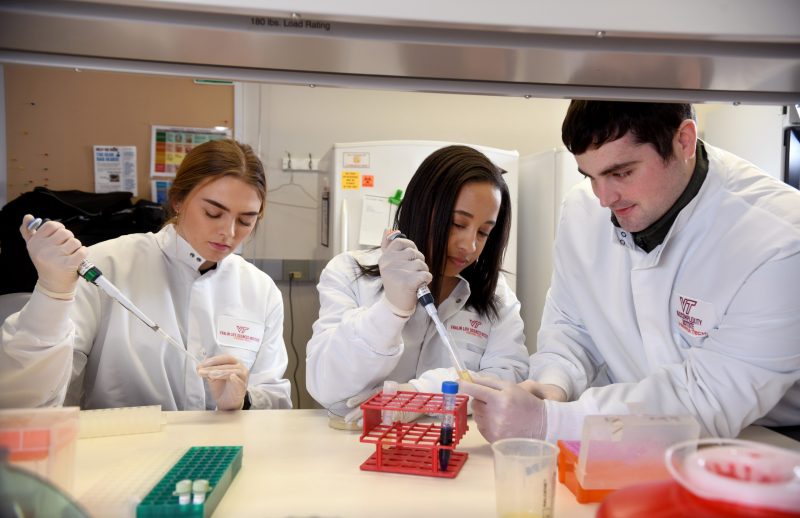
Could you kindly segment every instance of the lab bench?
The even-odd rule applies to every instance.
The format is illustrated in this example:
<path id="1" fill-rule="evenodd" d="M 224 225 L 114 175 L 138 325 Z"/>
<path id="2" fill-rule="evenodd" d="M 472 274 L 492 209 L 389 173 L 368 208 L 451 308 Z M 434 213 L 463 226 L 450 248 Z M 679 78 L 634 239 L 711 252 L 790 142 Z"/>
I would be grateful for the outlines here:
<path id="1" fill-rule="evenodd" d="M 250 410 L 234 412 L 163 412 L 166 421 L 160 432 L 81 439 L 77 441 L 73 494 L 92 516 L 133 516 L 136 499 L 144 496 L 191 446 L 243 446 L 241 468 L 216 509 L 215 516 L 306 517 L 418 517 L 447 515 L 462 518 L 495 516 L 495 499 L 492 452 L 490 446 L 470 419 L 468 431 L 459 443 L 459 450 L 469 453 L 468 460 L 456 478 L 451 479 L 360 470 L 360 465 L 375 447 L 359 441 L 360 433 L 330 429 L 325 410 Z M 556 489 L 555 517 L 593 517 L 599 504 L 579 504 L 565 486 L 558 484 Z M 764 428 L 750 426 L 740 437 L 800 451 L 800 443 Z"/>

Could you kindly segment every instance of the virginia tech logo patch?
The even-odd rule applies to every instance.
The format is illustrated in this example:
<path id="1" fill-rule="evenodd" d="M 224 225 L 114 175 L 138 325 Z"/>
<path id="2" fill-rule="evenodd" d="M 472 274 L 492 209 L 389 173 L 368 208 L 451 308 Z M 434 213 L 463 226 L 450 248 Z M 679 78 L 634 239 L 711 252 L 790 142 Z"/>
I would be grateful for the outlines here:
<path id="1" fill-rule="evenodd" d="M 697 301 L 692 299 L 686 298 L 681 296 L 679 298 L 683 312 L 688 315 L 693 307 L 697 305 Z"/>
<path id="2" fill-rule="evenodd" d="M 675 312 L 676 322 L 681 330 L 693 337 L 704 337 L 708 336 L 708 330 L 713 327 L 713 323 L 715 312 L 712 304 L 699 299 L 680 295 L 677 295 L 677 300 L 673 299 L 676 304 L 677 308 Z"/>

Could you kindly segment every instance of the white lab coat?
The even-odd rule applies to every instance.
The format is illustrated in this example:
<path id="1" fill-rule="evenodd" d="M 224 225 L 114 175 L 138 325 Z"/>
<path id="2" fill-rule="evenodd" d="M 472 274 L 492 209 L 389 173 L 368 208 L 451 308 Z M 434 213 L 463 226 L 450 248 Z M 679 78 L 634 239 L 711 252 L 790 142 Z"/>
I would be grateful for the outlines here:
<path id="1" fill-rule="evenodd" d="M 195 363 L 88 281 L 79 280 L 74 302 L 54 300 L 36 290 L 22 311 L 9 317 L 2 328 L 2 350 L 0 354 L 0 407 L 52 406 L 79 402 L 84 409 L 160 404 L 164 410 L 216 408 L 206 382 L 195 373 Z M 219 262 L 217 268 L 201 275 L 197 268 L 205 261 L 176 233 L 173 224 L 156 233 L 127 235 L 89 247 L 88 257 L 119 290 L 181 344 L 188 344 L 188 354 L 199 361 L 220 354 L 232 354 L 250 369 L 248 392 L 253 408 L 291 408 L 290 382 L 283 378 L 288 359 L 282 335 L 283 313 L 282 296 L 270 277 L 234 254 Z"/>
<path id="2" fill-rule="evenodd" d="M 362 264 L 376 264 L 380 255 L 379 249 L 362 252 L 347 252 L 334 257 L 322 272 L 318 286 L 320 297 L 320 314 L 313 326 L 313 335 L 307 346 L 307 387 L 310 394 L 325 407 L 341 411 L 347 399 L 365 390 L 381 386 L 385 380 L 409 382 L 420 392 L 440 393 L 442 381 L 458 379 L 445 346 L 440 339 L 434 325 L 423 308 L 419 305 L 411 318 L 401 318 L 392 313 L 384 298 L 381 277 L 358 276 L 357 260 Z M 468 282 L 462 279 L 447 299 L 438 306 L 441 321 L 448 328 L 467 370 L 512 381 L 522 381 L 527 374 L 528 353 L 524 343 L 523 323 L 519 314 L 519 302 L 501 275 L 496 292 L 499 298 L 499 316 L 494 322 L 465 306 L 470 293 Z"/>
<path id="3" fill-rule="evenodd" d="M 695 416 L 705 435 L 733 437 L 751 423 L 800 425 L 800 192 L 770 177 L 742 159 L 708 144 L 709 173 L 697 196 L 679 213 L 663 243 L 648 254 L 634 245 L 629 233 L 611 224 L 609 210 L 601 207 L 586 181 L 570 193 L 564 203 L 555 246 L 555 269 L 538 336 L 539 351 L 531 357 L 530 378 L 565 388 L 571 403 L 547 402 L 549 440 L 579 438 L 584 415 L 636 413 Z"/>

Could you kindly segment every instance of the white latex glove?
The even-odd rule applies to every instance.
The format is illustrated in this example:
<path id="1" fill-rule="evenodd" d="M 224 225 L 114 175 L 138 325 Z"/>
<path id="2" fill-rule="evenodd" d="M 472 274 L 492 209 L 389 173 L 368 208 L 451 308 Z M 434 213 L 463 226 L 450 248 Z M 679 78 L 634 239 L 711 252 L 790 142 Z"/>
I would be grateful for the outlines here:
<path id="1" fill-rule="evenodd" d="M 386 231 L 381 246 L 382 254 L 378 263 L 386 301 L 393 307 L 393 312 L 399 316 L 410 316 L 415 310 L 417 303 L 416 291 L 420 286 L 429 284 L 432 280 L 432 276 L 429 271 L 423 255 L 412 241 L 401 237 L 395 237 L 398 231 Z"/>
<path id="2" fill-rule="evenodd" d="M 231 355 L 218 355 L 206 359 L 198 364 L 197 369 L 198 375 L 208 380 L 211 393 L 218 410 L 235 410 L 243 408 L 249 374 L 249 370 L 241 362 Z"/>
<path id="3" fill-rule="evenodd" d="M 441 391 L 441 386 L 443 381 L 452 381 L 461 382 L 456 369 L 452 366 L 447 368 L 437 368 L 428 370 L 424 372 L 417 378 L 409 381 L 419 392 L 438 393 Z M 467 402 L 467 415 L 472 414 L 472 397 Z M 468 370 L 471 377 L 478 376 L 476 372 Z"/>
<path id="4" fill-rule="evenodd" d="M 519 386 L 541 399 L 554 400 L 552 401 L 564 402 L 568 401 L 566 392 L 559 386 L 551 384 L 542 384 L 530 379 L 519 383 Z"/>
<path id="5" fill-rule="evenodd" d="M 546 409 L 544 401 L 529 392 L 519 385 L 508 381 L 485 377 L 473 377 L 474 382 L 460 381 L 460 393 L 473 397 L 473 417 L 481 434 L 490 442 L 505 438 L 519 437 L 544 439 L 547 430 Z"/>
<path id="6" fill-rule="evenodd" d="M 54 221 L 48 221 L 44 223 L 36 230 L 28 230 L 27 225 L 36 218 L 29 214 L 24 216 L 20 231 L 21 235 L 25 239 L 28 252 L 37 272 L 39 285 L 47 295 L 56 298 L 73 298 L 78 278 L 77 272 L 80 265 L 87 255 L 87 250 L 62 223 Z"/>
<path id="7" fill-rule="evenodd" d="M 344 418 L 344 423 L 355 423 L 358 428 L 363 427 L 363 412 L 360 407 L 361 404 L 375 394 L 382 391 L 382 387 L 366 390 L 348 399 L 346 403 L 348 408 L 353 408 Z M 418 418 L 422 414 L 413 412 L 403 412 L 397 411 L 394 418 L 404 423 L 410 422 Z M 398 384 L 398 392 L 417 392 L 416 388 L 412 385 L 408 383 Z"/>

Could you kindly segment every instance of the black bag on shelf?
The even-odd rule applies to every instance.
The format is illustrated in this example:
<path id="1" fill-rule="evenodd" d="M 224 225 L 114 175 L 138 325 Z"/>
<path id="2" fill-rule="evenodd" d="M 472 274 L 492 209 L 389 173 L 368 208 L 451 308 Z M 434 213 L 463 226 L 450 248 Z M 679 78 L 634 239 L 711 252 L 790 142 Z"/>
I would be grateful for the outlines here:
<path id="1" fill-rule="evenodd" d="M 132 194 L 128 192 L 92 193 L 74 190 L 53 191 L 43 187 L 35 187 L 33 191 L 24 193 L 4 206 L 0 212 L 0 271 L 4 273 L 0 279 L 0 294 L 32 291 L 37 278 L 36 271 L 28 255 L 25 243 L 19 231 L 23 216 L 27 214 L 60 221 L 86 246 L 127 234 L 142 232 L 157 232 L 164 222 L 165 214 L 162 205 L 146 200 L 140 200 L 134 205 L 131 200 Z"/>

